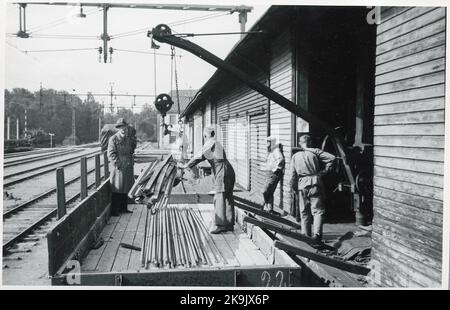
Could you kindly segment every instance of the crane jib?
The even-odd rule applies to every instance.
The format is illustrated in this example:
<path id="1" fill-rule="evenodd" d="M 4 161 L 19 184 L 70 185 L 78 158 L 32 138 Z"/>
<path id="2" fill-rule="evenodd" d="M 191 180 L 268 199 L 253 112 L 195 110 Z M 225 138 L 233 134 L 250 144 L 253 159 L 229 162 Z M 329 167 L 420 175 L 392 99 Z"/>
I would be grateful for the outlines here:
<path id="1" fill-rule="evenodd" d="M 344 145 L 341 138 L 333 128 L 323 121 L 294 103 L 262 83 L 260 83 L 244 72 L 213 54 L 205 49 L 192 42 L 171 34 L 170 28 L 166 25 L 158 25 L 149 32 L 148 36 L 157 41 L 163 43 L 167 43 L 187 51 L 197 56 L 212 65 L 230 74 L 252 89 L 301 118 L 308 122 L 318 126 L 331 137 L 334 145 L 344 163 L 347 178 L 351 186 L 354 185 L 354 177 L 347 163 Z"/>

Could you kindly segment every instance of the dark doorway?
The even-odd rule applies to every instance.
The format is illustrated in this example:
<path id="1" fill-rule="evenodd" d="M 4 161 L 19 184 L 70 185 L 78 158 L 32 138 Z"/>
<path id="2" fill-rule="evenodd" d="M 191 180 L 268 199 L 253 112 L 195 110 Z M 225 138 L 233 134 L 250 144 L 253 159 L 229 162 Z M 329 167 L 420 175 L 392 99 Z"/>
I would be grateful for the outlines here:
<path id="1" fill-rule="evenodd" d="M 365 177 L 370 176 L 368 182 L 372 183 L 373 167 L 373 155 L 372 151 L 373 135 L 374 81 L 376 25 L 367 24 L 366 17 L 368 10 L 364 7 L 338 7 L 318 9 L 307 11 L 300 14 L 296 35 L 297 57 L 297 103 L 319 117 L 340 133 L 344 139 L 347 155 L 350 159 L 351 166 L 354 177 L 364 170 Z M 327 189 L 326 218 L 328 222 L 345 221 L 353 221 L 352 195 L 348 190 L 343 191 L 336 190 L 340 181 L 345 181 L 345 175 L 342 167 L 325 179 Z M 332 143 L 323 143 L 326 136 L 322 129 L 315 124 L 303 124 L 297 120 L 297 138 L 307 131 L 313 138 L 315 146 L 337 155 Z M 372 200 L 366 192 L 363 207 L 369 219 L 371 218 Z"/>

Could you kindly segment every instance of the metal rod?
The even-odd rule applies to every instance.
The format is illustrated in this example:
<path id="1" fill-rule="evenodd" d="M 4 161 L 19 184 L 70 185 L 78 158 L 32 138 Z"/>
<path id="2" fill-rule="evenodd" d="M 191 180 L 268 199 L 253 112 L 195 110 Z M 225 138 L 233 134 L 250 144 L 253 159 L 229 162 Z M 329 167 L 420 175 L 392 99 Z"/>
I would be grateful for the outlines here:
<path id="1" fill-rule="evenodd" d="M 261 34 L 264 32 L 262 31 L 250 31 L 246 32 L 245 31 L 241 32 L 232 32 L 212 33 L 180 33 L 168 35 L 163 35 L 165 36 L 186 37 L 203 36 L 207 36 L 226 35 L 235 35 L 240 34 L 238 35 L 251 34 Z"/>
<path id="2" fill-rule="evenodd" d="M 209 239 L 213 245 L 213 246 L 216 251 L 216 253 L 220 253 L 219 254 L 223 259 L 224 262 L 227 262 L 218 248 L 214 240 L 210 235 L 208 232 L 207 235 L 209 238 Z M 195 214 L 195 217 L 196 215 L 198 221 L 205 231 L 208 231 L 204 223 L 200 218 L 200 216 L 199 214 Z M 199 210 L 198 212 L 200 212 Z"/>
<path id="3" fill-rule="evenodd" d="M 146 215 L 144 231 L 142 247 L 141 256 L 141 263 L 142 267 L 145 267 L 146 259 L 146 252 L 147 246 L 146 248 L 147 238 L 147 231 L 149 216 L 149 211 L 147 207 L 146 214 Z"/>
<path id="4" fill-rule="evenodd" d="M 210 262 L 209 258 L 206 252 L 205 251 L 205 244 L 202 243 L 200 239 L 200 233 L 196 224 L 193 220 L 191 213 L 189 208 L 185 209 L 186 215 L 186 219 L 188 226 L 188 227 L 192 233 L 194 244 L 199 251 L 200 253 L 203 258 L 203 264 L 209 264 Z"/>

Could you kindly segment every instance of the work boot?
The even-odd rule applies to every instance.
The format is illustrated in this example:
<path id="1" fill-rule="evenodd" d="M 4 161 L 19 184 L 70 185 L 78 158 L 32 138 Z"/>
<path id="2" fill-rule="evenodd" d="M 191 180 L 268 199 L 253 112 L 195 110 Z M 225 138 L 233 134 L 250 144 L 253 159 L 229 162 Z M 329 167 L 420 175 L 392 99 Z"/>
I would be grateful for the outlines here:
<path id="1" fill-rule="evenodd" d="M 234 229 L 233 225 L 228 226 L 226 227 L 226 231 L 234 232 L 232 231 L 234 231 Z"/>
<path id="2" fill-rule="evenodd" d="M 116 211 L 114 210 L 111 210 L 111 216 L 113 217 L 117 217 L 121 215 Z"/>
<path id="3" fill-rule="evenodd" d="M 217 227 L 209 232 L 212 234 L 220 234 L 225 232 L 230 231 L 228 227 L 222 226 L 217 226 Z"/>
<path id="4" fill-rule="evenodd" d="M 311 245 L 313 248 L 318 249 L 322 248 L 324 245 L 322 241 L 322 240 L 321 236 L 316 234 L 312 239 L 313 239 L 313 243 Z"/>

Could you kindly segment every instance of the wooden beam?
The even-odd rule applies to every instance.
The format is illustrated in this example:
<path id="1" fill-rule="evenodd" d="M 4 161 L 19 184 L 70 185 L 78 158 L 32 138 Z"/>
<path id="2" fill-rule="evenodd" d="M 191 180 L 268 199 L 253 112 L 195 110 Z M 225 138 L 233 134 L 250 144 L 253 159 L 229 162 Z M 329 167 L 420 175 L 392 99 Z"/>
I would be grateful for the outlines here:
<path id="1" fill-rule="evenodd" d="M 101 181 L 101 173 L 100 168 L 101 170 L 100 158 L 100 154 L 96 154 L 98 155 L 95 155 L 95 186 L 97 189 L 100 185 Z"/>
<path id="2" fill-rule="evenodd" d="M 253 207 L 251 207 L 235 201 L 235 206 L 241 209 L 266 218 L 278 223 L 290 226 L 296 229 L 301 229 L 300 225 L 289 220 L 281 217 Z"/>
<path id="3" fill-rule="evenodd" d="M 57 215 L 58 219 L 62 218 L 66 213 L 66 209 L 65 202 L 66 204 L 65 195 L 65 187 L 64 172 L 64 168 L 58 168 L 56 171 L 56 181 L 57 201 Z"/>
<path id="4" fill-rule="evenodd" d="M 109 179 L 109 160 L 107 154 L 107 152 L 105 152 L 103 153 L 104 169 L 104 175 L 105 181 L 108 177 Z"/>
<path id="5" fill-rule="evenodd" d="M 87 159 L 86 157 L 82 157 L 80 160 L 80 168 L 81 172 L 80 177 L 80 182 L 81 186 L 80 193 L 80 199 L 82 200 L 87 197 Z"/>
<path id="6" fill-rule="evenodd" d="M 247 222 L 260 227 L 263 228 L 291 237 L 294 239 L 304 242 L 308 244 L 312 244 L 314 243 L 313 239 L 309 237 L 302 234 L 279 227 L 268 223 L 262 222 L 258 220 L 248 216 L 246 216 L 242 221 Z"/>
<path id="7" fill-rule="evenodd" d="M 338 260 L 322 254 L 310 252 L 304 249 L 287 244 L 277 240 L 274 242 L 274 246 L 277 248 L 291 253 L 297 255 L 319 262 L 330 266 L 350 272 L 366 276 L 370 271 L 370 269 L 363 266 L 358 265 Z"/>

